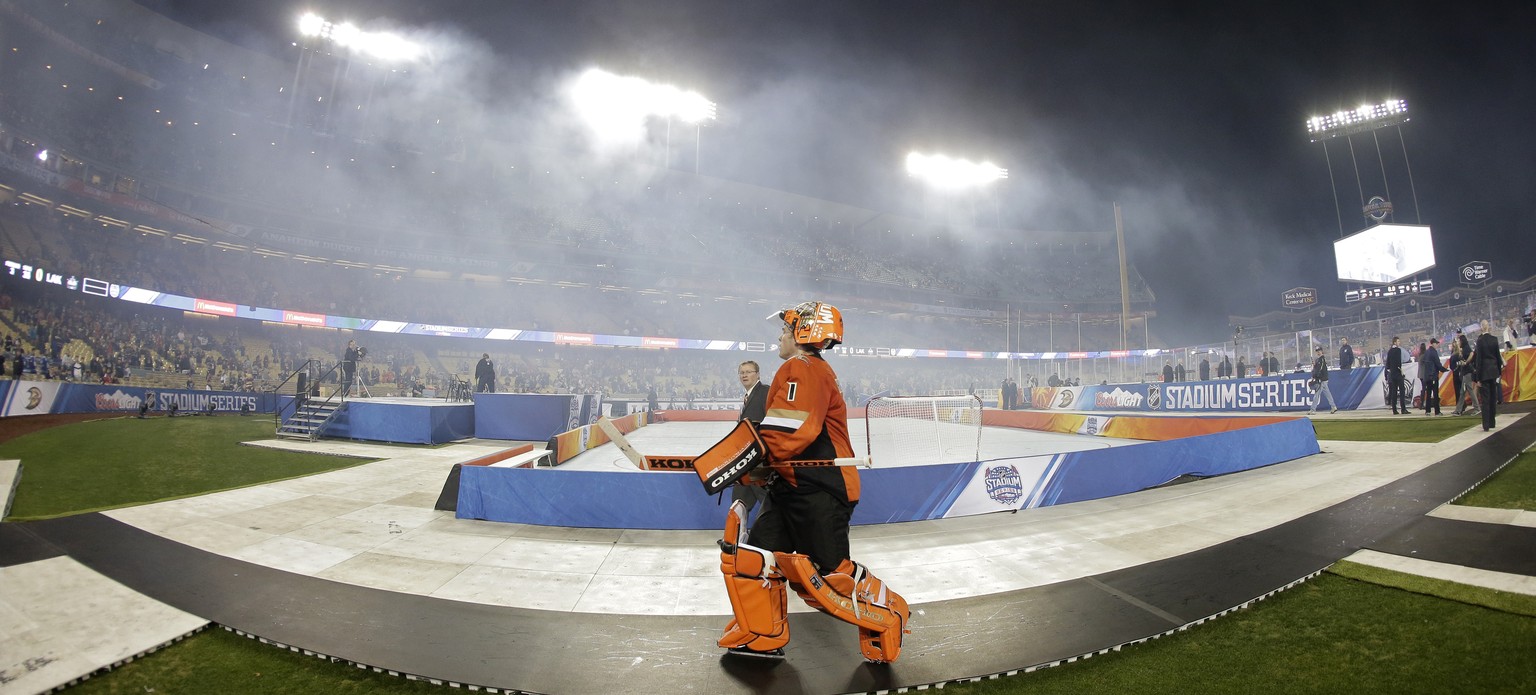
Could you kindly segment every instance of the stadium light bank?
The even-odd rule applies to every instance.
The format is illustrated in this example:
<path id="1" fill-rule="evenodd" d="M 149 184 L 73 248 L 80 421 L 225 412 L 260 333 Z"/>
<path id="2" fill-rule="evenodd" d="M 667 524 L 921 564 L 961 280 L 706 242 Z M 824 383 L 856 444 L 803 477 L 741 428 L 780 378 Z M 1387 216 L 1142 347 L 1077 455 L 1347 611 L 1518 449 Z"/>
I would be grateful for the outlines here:
<path id="1" fill-rule="evenodd" d="M 908 174 L 940 189 L 953 190 L 981 187 L 999 180 L 1008 178 L 1008 171 L 988 162 L 975 163 L 967 160 L 954 158 L 943 155 L 929 155 L 913 152 L 906 156 L 905 167 Z"/>
<path id="2" fill-rule="evenodd" d="M 333 23 L 313 13 L 307 13 L 299 18 L 299 30 L 302 35 L 329 41 L 340 47 L 368 55 L 381 60 L 391 62 L 406 62 L 420 60 L 427 52 L 422 45 L 408 40 L 396 34 L 385 32 L 365 32 L 349 22 Z"/>
<path id="3" fill-rule="evenodd" d="M 1365 104 L 1353 110 L 1340 111 L 1330 115 L 1313 117 L 1307 120 L 1307 130 L 1312 143 L 1323 139 L 1356 134 L 1401 124 L 1410 121 L 1405 100 L 1390 99 L 1380 104 Z"/>
<path id="4" fill-rule="evenodd" d="M 579 75 L 571 84 L 569 93 L 577 118 L 589 128 L 597 141 L 604 143 L 635 143 L 643 137 L 648 118 L 661 118 L 666 120 L 666 145 L 662 166 L 671 166 L 671 124 L 674 119 L 695 126 L 695 154 L 694 171 L 698 171 L 701 130 L 704 122 L 717 118 L 717 105 L 697 92 L 630 76 L 620 76 L 598 68 L 590 68 Z"/>

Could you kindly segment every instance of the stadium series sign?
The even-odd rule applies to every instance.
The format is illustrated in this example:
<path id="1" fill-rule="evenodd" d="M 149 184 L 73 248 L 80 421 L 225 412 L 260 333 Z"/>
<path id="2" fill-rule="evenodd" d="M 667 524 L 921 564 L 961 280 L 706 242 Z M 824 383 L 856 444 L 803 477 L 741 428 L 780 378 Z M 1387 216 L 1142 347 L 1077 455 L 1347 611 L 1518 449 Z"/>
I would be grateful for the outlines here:
<path id="1" fill-rule="evenodd" d="M 1471 261 L 1461 266 L 1459 270 L 1459 275 L 1462 283 L 1470 285 L 1483 283 L 1491 279 L 1491 263 L 1487 261 Z"/>
<path id="2" fill-rule="evenodd" d="M 1316 304 L 1318 300 L 1318 294 L 1316 288 L 1302 287 L 1297 287 L 1285 291 L 1282 296 L 1283 305 L 1287 308 L 1304 308 Z"/>

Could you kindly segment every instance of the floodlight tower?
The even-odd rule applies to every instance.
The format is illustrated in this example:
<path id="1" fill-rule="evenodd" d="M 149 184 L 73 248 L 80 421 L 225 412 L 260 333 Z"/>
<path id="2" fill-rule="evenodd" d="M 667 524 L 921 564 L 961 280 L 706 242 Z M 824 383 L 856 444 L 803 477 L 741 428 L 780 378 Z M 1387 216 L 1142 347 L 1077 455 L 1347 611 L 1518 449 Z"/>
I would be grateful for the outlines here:
<path id="1" fill-rule="evenodd" d="M 697 92 L 633 77 L 621 76 L 596 68 L 591 68 L 576 78 L 570 89 L 570 96 L 578 116 L 601 142 L 636 141 L 643 136 L 648 119 L 657 117 L 666 119 L 665 157 L 664 166 L 670 167 L 671 125 L 673 118 L 696 126 L 695 174 L 699 168 L 700 132 L 704 121 L 717 118 L 717 105 Z"/>
<path id="2" fill-rule="evenodd" d="M 291 128 L 291 121 L 301 76 L 306 60 L 306 56 L 311 54 L 309 40 L 313 39 L 334 44 L 346 50 L 345 71 L 350 71 L 351 61 L 354 55 L 360 53 L 385 62 L 412 62 L 427 56 L 425 47 L 393 33 L 363 31 L 350 22 L 335 23 L 313 13 L 306 13 L 298 19 L 299 34 L 304 38 L 293 84 L 286 127 Z M 343 76 L 343 65 L 337 64 L 328 99 L 334 101 L 338 83 Z M 327 104 L 327 116 L 332 106 Z"/>
<path id="3" fill-rule="evenodd" d="M 1008 177 L 1008 170 L 987 161 L 976 162 L 940 154 L 926 154 L 913 151 L 907 154 L 904 164 L 906 173 L 930 188 L 943 194 L 958 195 L 991 191 L 994 204 L 995 223 L 1000 227 L 1000 205 L 995 188 L 996 183 Z M 971 225 L 976 227 L 975 197 L 971 197 Z M 1011 312 L 1009 307 L 1007 322 L 1010 343 L 1012 339 Z M 1009 377 L 1013 372 L 1013 360 L 1009 358 L 1007 369 Z M 1007 351 L 1012 352 L 1010 344 Z"/>
<path id="4" fill-rule="evenodd" d="M 905 160 L 905 169 L 908 175 L 917 179 L 936 191 L 946 194 L 960 194 L 985 191 L 992 188 L 995 182 L 1008 178 L 1008 170 L 997 166 L 988 161 L 976 162 L 940 154 L 924 154 L 910 151 Z M 994 221 L 1000 227 L 1000 203 L 993 189 Z M 972 225 L 975 226 L 975 202 L 972 198 Z"/>
<path id="5" fill-rule="evenodd" d="M 1421 222 L 1418 203 L 1405 143 L 1400 125 L 1410 120 L 1406 101 L 1398 99 L 1391 99 L 1379 104 L 1365 104 L 1353 110 L 1340 111 L 1324 116 L 1315 116 L 1307 120 L 1307 130 L 1311 142 L 1322 142 L 1330 177 L 1330 186 L 1333 193 L 1341 238 L 1346 236 L 1327 144 L 1328 140 L 1343 136 L 1348 142 L 1362 209 L 1367 216 L 1380 223 L 1392 214 L 1390 187 L 1377 133 L 1381 129 L 1390 127 L 1395 128 L 1399 136 L 1415 209 L 1415 221 Z M 1365 198 L 1353 145 L 1353 135 L 1371 133 L 1378 156 L 1378 163 L 1381 168 L 1386 196 L 1385 200 L 1373 197 L 1369 206 Z"/>

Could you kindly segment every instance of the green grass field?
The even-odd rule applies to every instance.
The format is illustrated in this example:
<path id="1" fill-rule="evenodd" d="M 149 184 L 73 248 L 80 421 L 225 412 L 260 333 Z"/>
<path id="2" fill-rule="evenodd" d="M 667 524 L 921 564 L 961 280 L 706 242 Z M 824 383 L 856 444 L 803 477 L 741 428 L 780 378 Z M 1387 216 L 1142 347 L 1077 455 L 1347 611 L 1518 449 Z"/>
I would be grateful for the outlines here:
<path id="1" fill-rule="evenodd" d="M 977 694 L 1118 692 L 1200 694 L 1233 693 L 1441 692 L 1536 693 L 1536 600 L 1340 562 L 1331 572 L 1247 609 L 1190 630 L 1118 652 L 1030 674 L 946 687 L 944 691 Z M 65 426 L 19 438 L 0 446 L 0 458 L 21 458 L 26 466 L 17 500 L 17 516 L 40 517 L 197 494 L 354 465 L 355 460 L 242 447 L 237 442 L 271 437 L 270 420 L 228 417 L 98 421 Z M 282 650 L 214 628 L 69 689 L 81 693 L 417 693 L 453 691 Z M 1467 419 L 1405 417 L 1401 420 L 1328 421 L 1316 423 L 1322 439 L 1401 440 L 1433 430 L 1435 442 L 1476 423 Z M 1536 500 L 1536 453 L 1528 452 L 1466 499 Z M 908 648 L 922 649 L 920 636 Z"/>
<path id="2" fill-rule="evenodd" d="M 1448 415 L 1439 417 L 1426 417 L 1420 414 L 1395 417 L 1348 420 L 1330 419 L 1313 421 L 1318 440 L 1368 441 L 1391 441 L 1417 443 L 1433 443 L 1462 432 L 1480 423 L 1479 419 L 1472 417 L 1457 417 Z"/>
<path id="3" fill-rule="evenodd" d="M 0 459 L 21 459 L 23 468 L 10 519 L 36 519 L 141 504 L 261 483 L 358 465 L 357 459 L 240 446 L 239 442 L 273 438 L 273 424 L 270 418 L 227 416 L 99 420 L 62 426 L 29 434 L 0 445 Z"/>
<path id="4" fill-rule="evenodd" d="M 1470 493 L 1456 502 L 1460 505 L 1536 511 L 1536 451 L 1527 451 Z"/>
<path id="5" fill-rule="evenodd" d="M 1416 593 L 1328 573 L 1244 610 L 1174 635 L 1073 664 L 977 683 L 947 685 L 943 691 L 977 695 L 1119 693 L 1225 694 L 1378 692 L 1403 693 L 1536 693 L 1536 619 L 1438 596 L 1435 590 L 1458 591 L 1454 585 L 1412 577 Z M 307 695 L 313 693 L 398 693 L 457 692 L 438 686 L 392 677 L 283 650 L 213 628 L 166 649 L 84 682 L 70 693 L 246 693 Z M 913 637 L 908 649 L 921 651 L 921 636 Z M 786 668 L 795 663 L 792 645 Z M 612 693 L 629 692 L 617 684 Z"/>

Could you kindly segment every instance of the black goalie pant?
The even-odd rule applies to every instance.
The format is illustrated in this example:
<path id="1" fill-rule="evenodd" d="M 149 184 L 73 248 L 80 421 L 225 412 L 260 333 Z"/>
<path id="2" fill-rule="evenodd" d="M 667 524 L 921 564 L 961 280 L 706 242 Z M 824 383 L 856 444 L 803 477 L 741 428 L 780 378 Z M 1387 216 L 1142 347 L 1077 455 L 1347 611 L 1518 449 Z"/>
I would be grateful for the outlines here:
<path id="1" fill-rule="evenodd" d="M 845 504 L 830 493 L 810 486 L 798 490 L 780 478 L 769 489 L 768 503 L 751 528 L 750 543 L 765 550 L 800 553 L 808 556 L 819 571 L 824 574 L 835 571 L 842 561 L 850 558 L 849 526 L 853 505 Z"/>

